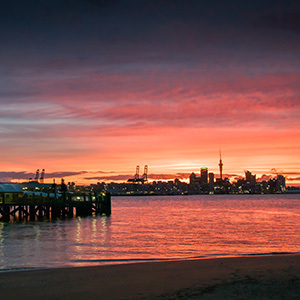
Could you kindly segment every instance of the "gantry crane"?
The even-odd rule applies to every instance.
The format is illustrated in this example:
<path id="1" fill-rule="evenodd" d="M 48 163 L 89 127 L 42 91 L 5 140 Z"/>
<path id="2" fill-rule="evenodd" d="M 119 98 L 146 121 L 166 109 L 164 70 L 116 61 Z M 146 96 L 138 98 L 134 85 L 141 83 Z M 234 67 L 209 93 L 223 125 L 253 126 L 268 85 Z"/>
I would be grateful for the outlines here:
<path id="1" fill-rule="evenodd" d="M 147 177 L 148 173 L 148 167 L 146 164 L 144 167 L 144 173 L 140 179 L 139 172 L 139 166 L 136 166 L 136 175 L 135 173 L 134 178 L 128 179 L 128 182 L 135 183 L 144 183 L 148 181 Z"/>
<path id="2" fill-rule="evenodd" d="M 45 169 L 42 169 L 42 172 L 40 178 L 40 183 L 44 183 L 45 171 Z"/>

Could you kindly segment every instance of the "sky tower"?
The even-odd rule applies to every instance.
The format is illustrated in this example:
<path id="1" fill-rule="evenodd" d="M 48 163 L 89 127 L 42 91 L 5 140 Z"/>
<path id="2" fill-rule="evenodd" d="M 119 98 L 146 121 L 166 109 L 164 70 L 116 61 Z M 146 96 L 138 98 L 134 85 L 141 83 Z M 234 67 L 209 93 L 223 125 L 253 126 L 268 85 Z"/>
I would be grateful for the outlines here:
<path id="1" fill-rule="evenodd" d="M 220 151 L 220 159 L 219 163 L 220 177 L 221 181 L 222 179 L 222 175 L 223 165 L 221 155 L 221 149 Z"/>

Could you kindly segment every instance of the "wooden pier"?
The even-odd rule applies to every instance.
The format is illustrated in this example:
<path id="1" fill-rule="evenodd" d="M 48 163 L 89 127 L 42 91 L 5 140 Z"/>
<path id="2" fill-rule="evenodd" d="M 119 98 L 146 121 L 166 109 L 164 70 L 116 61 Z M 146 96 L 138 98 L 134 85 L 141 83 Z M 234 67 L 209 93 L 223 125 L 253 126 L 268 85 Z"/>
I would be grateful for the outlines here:
<path id="1" fill-rule="evenodd" d="M 47 220 L 51 220 L 71 218 L 80 216 L 99 215 L 105 215 L 110 216 L 111 212 L 111 197 L 110 193 L 102 194 L 81 194 L 75 195 L 66 193 L 59 196 L 58 198 L 56 195 L 53 197 L 33 194 L 33 195 L 24 194 L 21 198 L 11 201 L 7 201 L 3 200 L 0 204 L 0 222 L 11 222 L 9 221 L 19 222 L 30 221 L 30 222 Z"/>

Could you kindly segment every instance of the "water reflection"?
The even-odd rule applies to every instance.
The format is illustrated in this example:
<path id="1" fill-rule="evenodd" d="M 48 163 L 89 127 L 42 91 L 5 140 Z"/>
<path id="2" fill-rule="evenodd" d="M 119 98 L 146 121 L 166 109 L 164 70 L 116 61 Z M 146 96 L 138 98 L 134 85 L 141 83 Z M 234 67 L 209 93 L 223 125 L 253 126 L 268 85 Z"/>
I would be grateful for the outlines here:
<path id="1" fill-rule="evenodd" d="M 300 228 L 300 195 L 286 196 L 279 195 L 246 197 L 242 196 L 221 196 L 155 197 L 114 198 L 112 203 L 113 213 L 111 217 L 90 217 L 54 222 L 41 222 L 22 224 L 0 224 L 0 269 L 6 269 L 30 267 L 45 267 L 89 265 L 152 259 L 166 259 L 198 257 L 210 255 L 233 255 L 257 253 L 284 252 L 297 252 L 300 248 L 299 232 Z"/>
<path id="2" fill-rule="evenodd" d="M 76 221 L 76 233 L 75 246 L 74 244 L 76 251 L 75 251 L 77 258 L 75 259 L 80 260 L 81 258 L 82 249 L 81 246 L 81 217 L 78 217 Z"/>
<path id="3" fill-rule="evenodd" d="M 68 260 L 72 263 L 76 262 L 78 264 L 86 264 L 90 261 L 98 260 L 100 256 L 105 257 L 106 248 L 109 244 L 109 239 L 110 218 L 105 216 L 106 217 L 95 217 L 79 218 L 75 221 L 76 223 L 76 227 L 75 242 L 69 251 L 69 255 Z"/>

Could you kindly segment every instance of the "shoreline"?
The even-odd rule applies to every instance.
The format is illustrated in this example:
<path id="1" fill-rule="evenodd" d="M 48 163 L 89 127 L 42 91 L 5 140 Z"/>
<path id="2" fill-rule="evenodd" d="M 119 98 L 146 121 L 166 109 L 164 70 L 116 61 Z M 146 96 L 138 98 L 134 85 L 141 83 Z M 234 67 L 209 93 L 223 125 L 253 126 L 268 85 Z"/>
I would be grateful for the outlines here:
<path id="1" fill-rule="evenodd" d="M 277 254 L 275 255 L 258 255 L 238 257 L 194 259 L 170 261 L 105 265 L 98 266 L 74 267 L 0 272 L 0 294 L 6 299 L 14 299 L 18 297 L 40 299 L 54 299 L 58 297 L 66 299 L 193 299 L 260 299 L 296 299 L 300 297 L 300 254 Z"/>
<path id="2" fill-rule="evenodd" d="M 184 261 L 207 260 L 234 258 L 254 257 L 277 256 L 287 256 L 291 255 L 293 256 L 300 255 L 300 251 L 298 252 L 275 252 L 261 253 L 239 254 L 232 255 L 230 254 L 216 254 L 191 257 L 179 258 L 165 258 L 133 259 L 109 259 L 93 261 L 84 261 L 82 265 L 81 263 L 75 264 L 64 265 L 53 267 L 42 266 L 40 267 L 25 267 L 0 269 L 0 273 L 15 272 L 31 271 L 46 270 L 78 268 L 88 268 L 108 266 L 122 265 L 135 264 L 154 263 L 173 262 Z"/>

